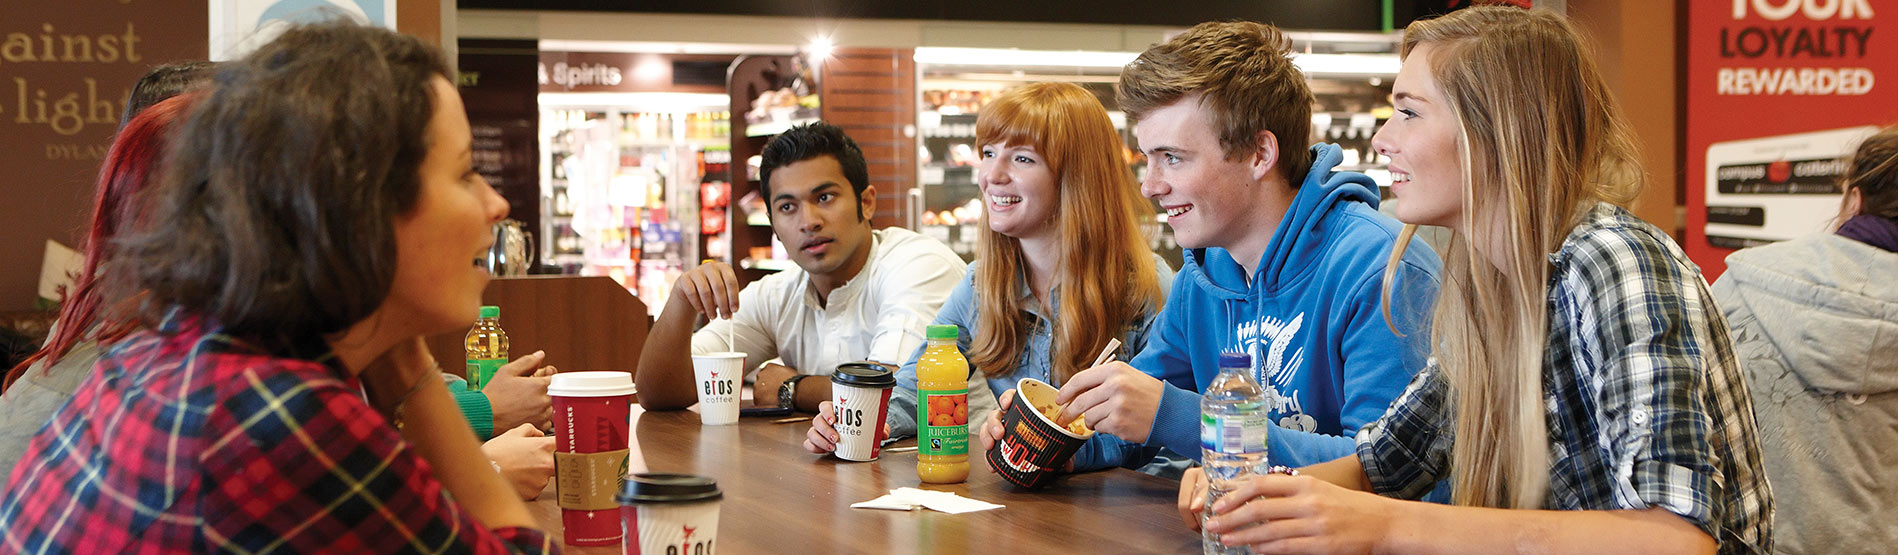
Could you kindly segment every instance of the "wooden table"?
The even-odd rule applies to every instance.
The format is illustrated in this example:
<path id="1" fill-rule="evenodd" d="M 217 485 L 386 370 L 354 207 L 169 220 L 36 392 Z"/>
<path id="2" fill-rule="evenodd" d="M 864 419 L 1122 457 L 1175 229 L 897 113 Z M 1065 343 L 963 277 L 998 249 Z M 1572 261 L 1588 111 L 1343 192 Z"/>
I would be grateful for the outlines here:
<path id="1" fill-rule="evenodd" d="M 630 468 L 639 471 L 699 474 L 715 478 L 724 493 L 717 543 L 722 553 L 937 553 L 1199 552 L 1199 535 L 1185 528 L 1176 512 L 1177 482 L 1122 469 L 1066 476 L 1040 491 L 1021 491 L 993 473 L 977 454 L 971 454 L 971 473 L 967 483 L 928 487 L 1004 505 L 1002 509 L 955 515 L 921 509 L 909 512 L 849 508 L 851 504 L 879 497 L 894 488 L 920 486 L 914 470 L 915 452 L 884 453 L 877 462 L 857 463 L 808 453 L 801 447 L 809 422 L 774 424 L 775 418 L 744 418 L 735 426 L 700 426 L 696 411 L 644 412 L 634 405 Z M 529 508 L 557 542 L 561 539 L 560 511 L 551 485 Z M 569 553 L 620 553 L 618 548 L 562 546 Z"/>

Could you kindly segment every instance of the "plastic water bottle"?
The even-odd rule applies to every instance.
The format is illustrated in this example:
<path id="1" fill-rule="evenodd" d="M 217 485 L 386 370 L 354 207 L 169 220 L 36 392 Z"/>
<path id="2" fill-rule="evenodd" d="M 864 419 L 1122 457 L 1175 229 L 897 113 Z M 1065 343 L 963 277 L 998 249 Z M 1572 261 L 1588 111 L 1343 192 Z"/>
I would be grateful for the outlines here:
<path id="1" fill-rule="evenodd" d="M 1206 505 L 1208 509 L 1226 492 L 1237 486 L 1237 481 L 1247 476 L 1262 473 L 1267 467 L 1266 437 L 1269 426 L 1267 411 L 1267 394 L 1252 377 L 1250 356 L 1238 353 L 1222 353 L 1219 359 L 1220 372 L 1205 390 L 1202 399 L 1201 433 L 1202 461 L 1209 485 Z M 1249 553 L 1248 548 L 1227 548 L 1210 534 L 1203 531 L 1203 554 Z M 1202 527 L 1208 515 L 1204 511 L 1200 516 Z"/>

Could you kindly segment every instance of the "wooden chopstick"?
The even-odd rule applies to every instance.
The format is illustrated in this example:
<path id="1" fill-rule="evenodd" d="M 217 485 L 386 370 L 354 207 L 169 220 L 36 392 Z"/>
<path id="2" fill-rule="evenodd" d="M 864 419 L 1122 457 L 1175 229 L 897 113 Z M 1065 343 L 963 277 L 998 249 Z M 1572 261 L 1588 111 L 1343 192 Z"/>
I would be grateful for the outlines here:
<path id="1" fill-rule="evenodd" d="M 1116 338 L 1111 338 L 1109 342 L 1090 367 L 1097 367 L 1112 359 L 1113 354 L 1122 343 Z"/>

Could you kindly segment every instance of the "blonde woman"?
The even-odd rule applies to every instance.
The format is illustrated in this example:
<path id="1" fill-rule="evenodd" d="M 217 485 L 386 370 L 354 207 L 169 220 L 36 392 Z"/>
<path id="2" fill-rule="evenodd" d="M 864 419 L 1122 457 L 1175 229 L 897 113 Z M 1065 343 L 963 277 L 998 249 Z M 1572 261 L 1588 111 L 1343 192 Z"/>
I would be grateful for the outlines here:
<path id="1" fill-rule="evenodd" d="M 1377 134 L 1373 145 L 1390 158 L 1400 220 L 1452 229 L 1435 323 L 1434 361 L 1412 383 L 1387 414 L 1358 432 L 1356 455 L 1302 469 L 1302 476 L 1266 475 L 1250 481 L 1213 505 L 1206 528 L 1231 545 L 1249 545 L 1259 552 L 1315 551 L 1684 553 L 1770 551 L 1772 498 L 1763 473 L 1750 397 L 1735 361 L 1727 329 L 1700 274 L 1667 235 L 1619 207 L 1634 198 L 1642 179 L 1625 122 L 1573 27 L 1551 12 L 1487 6 L 1414 23 L 1405 31 L 1403 67 L 1394 85 L 1395 117 Z M 1453 506 L 1412 502 L 1445 477 L 1452 483 Z M 1183 496 L 1182 511 L 1197 509 Z"/>
<path id="2" fill-rule="evenodd" d="M 1019 377 L 1033 377 L 1057 386 L 1088 366 L 1111 339 L 1121 340 L 1120 358 L 1129 358 L 1143 347 L 1154 315 L 1160 311 L 1174 272 L 1148 248 L 1137 223 L 1151 219 L 1151 204 L 1141 197 L 1121 152 L 1122 142 L 1099 99 L 1075 84 L 1039 83 L 1011 90 L 984 107 L 977 119 L 977 143 L 982 159 L 977 178 L 985 199 L 977 259 L 932 323 L 961 327 L 958 345 L 973 365 L 972 381 L 987 378 L 988 391 L 1011 391 Z M 898 372 L 899 387 L 891 402 L 889 427 L 895 436 L 915 433 L 916 363 L 920 348 Z M 1128 456 L 1108 456 L 1103 450 L 1132 447 L 1102 436 L 1076 456 L 1076 469 L 1102 468 Z M 828 407 L 819 411 L 805 445 L 814 452 L 832 451 L 836 438 Z M 980 422 L 984 415 L 972 414 L 971 423 Z M 988 405 L 971 399 L 972 408 Z"/>

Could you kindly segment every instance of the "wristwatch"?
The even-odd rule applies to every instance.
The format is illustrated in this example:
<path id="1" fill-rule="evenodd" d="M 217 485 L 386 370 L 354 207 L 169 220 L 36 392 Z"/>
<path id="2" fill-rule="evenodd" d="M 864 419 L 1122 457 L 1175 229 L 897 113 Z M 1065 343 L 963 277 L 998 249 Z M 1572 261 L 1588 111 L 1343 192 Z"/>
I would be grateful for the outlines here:
<path id="1" fill-rule="evenodd" d="M 777 391 L 778 403 L 779 408 L 786 408 L 795 409 L 794 403 L 798 381 L 811 377 L 813 375 L 799 374 L 783 381 Z"/>

